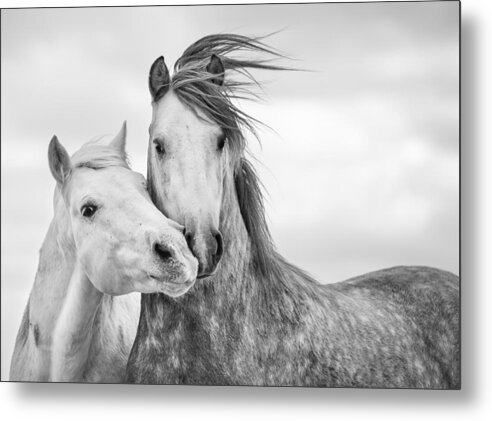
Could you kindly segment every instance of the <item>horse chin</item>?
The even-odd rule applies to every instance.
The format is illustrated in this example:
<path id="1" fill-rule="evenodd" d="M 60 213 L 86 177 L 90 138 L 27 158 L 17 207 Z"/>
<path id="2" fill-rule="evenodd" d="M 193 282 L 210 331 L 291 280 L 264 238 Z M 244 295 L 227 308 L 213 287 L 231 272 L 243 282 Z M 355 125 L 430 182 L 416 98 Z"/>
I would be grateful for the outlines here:
<path id="1" fill-rule="evenodd" d="M 161 292 L 173 298 L 176 298 L 181 296 L 188 292 L 190 288 L 194 285 L 194 281 L 190 282 L 182 283 L 178 284 L 170 282 L 163 282 L 160 287 L 160 292 Z"/>
<path id="2" fill-rule="evenodd" d="M 165 278 L 159 277 L 151 276 L 151 278 L 154 282 L 155 290 L 154 292 L 163 293 L 169 296 L 174 298 L 179 297 L 185 294 L 195 283 L 195 278 L 186 280 L 183 282 L 172 282 Z"/>

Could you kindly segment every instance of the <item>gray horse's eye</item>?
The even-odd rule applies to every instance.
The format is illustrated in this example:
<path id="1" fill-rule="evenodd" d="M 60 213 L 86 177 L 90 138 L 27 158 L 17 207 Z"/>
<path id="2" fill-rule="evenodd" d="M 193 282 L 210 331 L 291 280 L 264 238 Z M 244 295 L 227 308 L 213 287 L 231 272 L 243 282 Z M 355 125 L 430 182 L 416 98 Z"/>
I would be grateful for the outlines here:
<path id="1" fill-rule="evenodd" d="M 219 151 L 222 151 L 225 145 L 226 141 L 226 135 L 224 134 L 222 134 L 218 139 L 217 147 Z"/>
<path id="2" fill-rule="evenodd" d="M 155 149 L 157 153 L 157 154 L 162 155 L 165 153 L 165 149 L 162 140 L 158 139 L 154 139 L 153 141 Z"/>

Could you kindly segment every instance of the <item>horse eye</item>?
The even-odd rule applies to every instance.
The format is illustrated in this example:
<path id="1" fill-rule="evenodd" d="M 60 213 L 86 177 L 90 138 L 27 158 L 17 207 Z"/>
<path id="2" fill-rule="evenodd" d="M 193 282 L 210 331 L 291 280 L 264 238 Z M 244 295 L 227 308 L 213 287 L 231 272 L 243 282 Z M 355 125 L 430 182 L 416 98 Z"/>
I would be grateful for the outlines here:
<path id="1" fill-rule="evenodd" d="M 154 143 L 156 152 L 160 155 L 164 154 L 165 150 L 162 144 L 159 140 L 156 139 L 152 142 Z"/>
<path id="2" fill-rule="evenodd" d="M 221 135 L 221 136 L 218 140 L 218 144 L 217 146 L 219 151 L 222 151 L 225 145 L 226 137 L 225 135 Z"/>
<path id="3" fill-rule="evenodd" d="M 84 205 L 81 210 L 81 213 L 83 217 L 89 218 L 93 216 L 97 210 L 97 206 L 93 205 Z"/>

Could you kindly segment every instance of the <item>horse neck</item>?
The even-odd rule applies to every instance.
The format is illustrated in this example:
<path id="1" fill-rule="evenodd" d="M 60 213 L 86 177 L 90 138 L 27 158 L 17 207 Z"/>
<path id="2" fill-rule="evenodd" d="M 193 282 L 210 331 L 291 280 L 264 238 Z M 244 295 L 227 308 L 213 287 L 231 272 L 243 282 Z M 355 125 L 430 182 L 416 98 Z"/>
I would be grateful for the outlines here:
<path id="1" fill-rule="evenodd" d="M 240 189 L 232 175 L 225 178 L 224 189 L 224 197 L 221 208 L 220 229 L 224 239 L 224 253 L 216 275 L 209 280 L 211 295 L 204 297 L 207 302 L 206 307 L 216 302 L 218 307 L 225 306 L 246 311 L 252 311 L 266 323 L 282 320 L 294 320 L 298 316 L 296 308 L 300 300 L 304 300 L 306 293 L 312 293 L 316 288 L 316 282 L 302 271 L 286 262 L 277 252 L 271 240 L 264 213 L 259 182 L 255 173 L 249 162 L 243 158 L 241 170 L 246 193 L 239 193 Z M 219 300 L 215 297 L 228 297 Z"/>
<path id="2" fill-rule="evenodd" d="M 72 274 L 65 299 L 53 334 L 51 368 L 50 380 L 61 382 L 82 381 L 94 335 L 94 324 L 98 310 L 104 295 L 94 287 L 77 262 Z"/>
<path id="3" fill-rule="evenodd" d="M 249 233 L 245 221 L 247 210 L 240 208 L 254 205 L 250 202 L 241 204 L 239 198 L 233 173 L 228 173 L 224 180 L 224 191 L 220 214 L 220 224 L 219 228 L 224 240 L 224 252 L 216 274 L 212 277 L 203 281 L 198 281 L 195 291 L 186 296 L 193 305 L 206 302 L 205 306 L 209 309 L 218 308 L 221 312 L 224 306 L 235 307 L 244 307 L 245 302 L 251 303 L 255 302 L 261 307 L 267 305 L 264 300 L 268 300 L 271 293 L 278 295 L 279 286 L 282 290 L 282 283 L 289 271 L 287 267 L 281 269 L 282 261 L 279 255 L 275 251 L 269 239 Z M 262 224 L 264 215 L 257 214 L 259 220 L 254 220 L 254 224 Z M 278 297 L 272 304 L 282 306 L 282 297 Z M 266 228 L 262 234 L 268 235 Z M 253 200 L 262 200 L 255 196 Z M 247 199 L 253 199 L 250 194 Z"/>
<path id="4" fill-rule="evenodd" d="M 34 285 L 29 298 L 29 325 L 33 332 L 35 348 L 45 353 L 46 361 L 53 361 L 53 352 L 58 352 L 56 348 L 70 350 L 83 347 L 88 352 L 88 343 L 81 344 L 77 342 L 80 337 L 92 338 L 88 331 L 92 326 L 96 312 L 101 300 L 102 294 L 94 288 L 77 263 L 74 239 L 70 229 L 69 216 L 61 197 L 57 192 L 54 202 L 55 215 L 51 223 L 41 249 L 39 263 Z M 67 338 L 71 338 L 72 343 L 67 343 Z M 62 359 L 55 358 L 56 361 L 62 363 Z M 50 363 L 46 362 L 47 370 Z M 78 354 L 83 356 L 84 352 Z"/>
<path id="5" fill-rule="evenodd" d="M 65 298 L 70 279 L 73 273 L 76 259 L 74 242 L 69 227 L 69 216 L 64 206 L 62 198 L 57 194 L 54 201 L 55 213 L 40 251 L 39 262 L 34 284 L 29 300 L 29 320 L 35 334 L 36 346 L 42 348 L 50 348 L 52 332 Z"/>

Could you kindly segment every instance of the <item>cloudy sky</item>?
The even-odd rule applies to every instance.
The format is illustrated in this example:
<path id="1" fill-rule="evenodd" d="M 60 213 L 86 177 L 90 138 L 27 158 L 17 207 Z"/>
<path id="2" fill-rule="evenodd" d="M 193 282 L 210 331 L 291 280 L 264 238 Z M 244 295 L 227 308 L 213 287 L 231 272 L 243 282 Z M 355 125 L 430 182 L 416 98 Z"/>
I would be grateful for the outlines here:
<path id="1" fill-rule="evenodd" d="M 294 59 L 290 64 L 312 70 L 308 73 L 256 74 L 265 84 L 267 96 L 264 104 L 243 104 L 243 108 L 275 129 L 261 131 L 261 146 L 253 140 L 249 148 L 259 161 L 257 166 L 268 193 L 267 215 L 278 247 L 284 255 L 323 282 L 333 282 L 391 265 L 430 265 L 458 273 L 458 92 L 458 2 L 334 4 L 22 10 L 1 11 L 1 221 L 2 379 L 7 377 L 13 343 L 36 271 L 38 252 L 52 216 L 52 196 L 54 185 L 47 164 L 47 146 L 54 133 L 71 153 L 94 136 L 116 133 L 126 118 L 129 130 L 128 147 L 134 169 L 146 173 L 145 160 L 151 109 L 147 85 L 148 69 L 155 58 L 162 54 L 171 65 L 190 43 L 207 34 L 228 31 L 254 36 L 282 29 L 268 41 Z"/>

